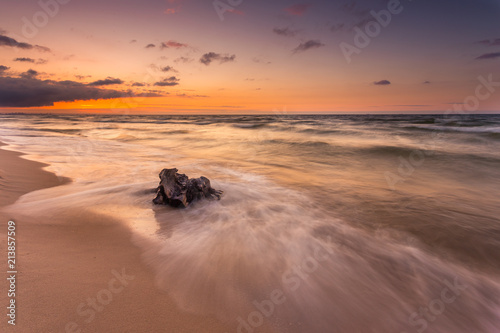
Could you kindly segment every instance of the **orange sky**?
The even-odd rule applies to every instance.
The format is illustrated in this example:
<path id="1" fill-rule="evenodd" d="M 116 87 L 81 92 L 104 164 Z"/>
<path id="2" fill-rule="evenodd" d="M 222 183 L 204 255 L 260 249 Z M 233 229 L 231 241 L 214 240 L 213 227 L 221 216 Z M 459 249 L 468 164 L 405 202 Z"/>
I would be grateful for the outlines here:
<path id="1" fill-rule="evenodd" d="M 444 1 L 438 4 L 402 2 L 386 27 L 380 25 L 373 14 L 390 13 L 386 3 L 374 1 L 314 1 L 303 4 L 291 1 L 276 1 L 271 4 L 263 1 L 244 2 L 225 11 L 218 10 L 209 2 L 181 0 L 151 1 L 144 6 L 135 1 L 74 1 L 64 4 L 44 9 L 35 2 L 29 5 L 9 1 L 0 15 L 0 99 L 0 110 L 30 112 L 228 113 L 323 112 L 441 112 L 461 103 L 475 93 L 479 76 L 493 75 L 494 80 L 500 81 L 499 7 L 496 1 L 481 0 L 481 6 L 474 6 L 471 1 Z M 476 107 L 474 112 L 499 111 L 500 95 L 493 93 Z M 369 31 L 370 25 L 379 29 L 366 46 L 355 43 L 360 31 Z M 342 45 L 357 47 L 357 51 L 346 58 Z M 38 20 L 47 18 L 46 24 L 37 28 Z"/>

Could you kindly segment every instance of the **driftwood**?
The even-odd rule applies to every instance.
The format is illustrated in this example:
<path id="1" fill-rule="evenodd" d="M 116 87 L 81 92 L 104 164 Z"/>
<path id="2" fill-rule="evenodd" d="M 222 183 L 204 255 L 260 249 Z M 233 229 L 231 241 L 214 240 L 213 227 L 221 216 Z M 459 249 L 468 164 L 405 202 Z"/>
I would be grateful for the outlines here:
<path id="1" fill-rule="evenodd" d="M 190 179 L 184 174 L 177 173 L 178 169 L 172 168 L 174 169 L 164 169 L 159 173 L 160 182 L 158 187 L 156 190 L 157 195 L 153 202 L 155 204 L 160 204 L 169 205 L 175 207 L 187 207 L 191 202 L 205 198 L 213 200 L 215 199 L 220 200 L 223 191 L 213 189 L 208 178 L 202 176 L 201 178 Z"/>

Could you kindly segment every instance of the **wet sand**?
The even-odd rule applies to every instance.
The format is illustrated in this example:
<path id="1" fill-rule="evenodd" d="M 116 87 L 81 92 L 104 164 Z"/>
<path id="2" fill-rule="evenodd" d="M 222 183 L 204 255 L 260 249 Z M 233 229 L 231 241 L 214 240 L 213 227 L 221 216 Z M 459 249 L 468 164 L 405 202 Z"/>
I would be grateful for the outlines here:
<path id="1" fill-rule="evenodd" d="M 6 309 L 8 302 L 6 290 L 8 286 L 6 280 L 2 283 L 0 300 L 3 311 L 0 332 L 236 332 L 236 326 L 222 323 L 215 318 L 198 316 L 180 311 L 166 293 L 156 288 L 153 274 L 149 268 L 142 263 L 140 251 L 132 244 L 130 231 L 119 222 L 105 216 L 89 213 L 77 212 L 63 225 L 46 220 L 28 220 L 22 216 L 22 212 L 6 213 L 4 208 L 25 193 L 66 183 L 69 179 L 62 179 L 42 169 L 45 165 L 22 158 L 20 153 L 0 149 L 0 232 L 2 253 L 6 254 L 7 222 L 12 219 L 16 224 L 16 257 L 17 261 L 16 326 L 7 324 Z M 5 258 L 2 268 L 7 271 Z"/>

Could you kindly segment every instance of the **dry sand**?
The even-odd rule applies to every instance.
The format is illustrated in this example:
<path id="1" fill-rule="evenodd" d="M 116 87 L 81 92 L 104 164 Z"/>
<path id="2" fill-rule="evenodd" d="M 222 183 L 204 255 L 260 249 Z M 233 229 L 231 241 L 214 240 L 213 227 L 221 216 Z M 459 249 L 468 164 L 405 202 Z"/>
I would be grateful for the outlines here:
<path id="1" fill-rule="evenodd" d="M 6 256 L 7 221 L 14 220 L 17 226 L 17 289 L 16 294 L 17 314 L 15 328 L 7 323 L 7 283 L 4 278 L 1 287 L 0 303 L 2 307 L 0 332 L 185 332 L 236 332 L 236 326 L 222 323 L 215 318 L 198 316 L 179 311 L 166 293 L 155 288 L 153 272 L 141 262 L 139 249 L 132 245 L 130 231 L 120 223 L 103 216 L 92 214 L 79 214 L 68 220 L 66 226 L 47 221 L 27 220 L 20 215 L 2 212 L 3 207 L 14 202 L 21 195 L 38 189 L 61 185 L 68 181 L 43 170 L 43 164 L 23 159 L 20 153 L 0 149 L 0 237 L 1 253 Z M 108 305 L 102 306 L 98 305 L 95 310 L 86 305 L 80 308 L 81 316 L 77 311 L 78 306 L 98 297 Z M 3 258 L 1 268 L 7 272 L 7 258 Z M 127 276 L 121 281 L 115 277 L 124 272 Z"/>

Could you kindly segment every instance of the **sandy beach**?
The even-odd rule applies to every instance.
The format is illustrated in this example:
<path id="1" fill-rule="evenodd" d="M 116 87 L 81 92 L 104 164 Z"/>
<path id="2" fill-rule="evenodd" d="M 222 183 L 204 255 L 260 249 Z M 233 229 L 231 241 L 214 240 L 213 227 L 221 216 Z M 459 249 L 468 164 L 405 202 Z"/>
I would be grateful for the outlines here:
<path id="1" fill-rule="evenodd" d="M 8 325 L 4 313 L 0 326 L 1 332 L 226 332 L 235 331 L 234 327 L 226 326 L 214 318 L 195 316 L 178 310 L 166 293 L 158 290 L 155 286 L 153 274 L 141 261 L 139 250 L 130 242 L 130 231 L 118 222 L 103 216 L 77 213 L 65 225 L 55 224 L 45 220 L 26 220 L 16 214 L 2 212 L 5 206 L 12 203 L 24 193 L 48 187 L 61 185 L 68 181 L 43 170 L 43 164 L 23 159 L 20 153 L 0 149 L 1 202 L 0 219 L 2 253 L 5 253 L 7 225 L 8 220 L 15 220 L 17 228 L 17 256 L 16 327 Z M 8 301 L 6 293 L 2 292 L 1 300 L 3 312 Z M 96 300 L 95 309 L 88 302 L 89 298 Z M 4 279 L 2 290 L 7 286 Z M 1 267 L 6 268 L 5 262 Z"/>

